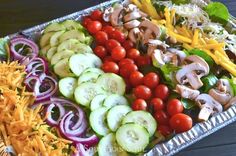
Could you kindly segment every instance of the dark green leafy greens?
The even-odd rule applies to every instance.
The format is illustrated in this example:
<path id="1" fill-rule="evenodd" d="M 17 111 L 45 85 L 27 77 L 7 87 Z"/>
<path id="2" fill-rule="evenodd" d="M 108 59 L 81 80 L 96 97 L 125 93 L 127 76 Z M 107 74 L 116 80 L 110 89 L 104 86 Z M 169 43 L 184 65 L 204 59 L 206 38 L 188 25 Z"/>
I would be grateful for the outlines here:
<path id="1" fill-rule="evenodd" d="M 182 4 L 186 4 L 190 3 L 190 0 L 171 0 L 172 2 L 173 3 L 178 5 Z"/>
<path id="2" fill-rule="evenodd" d="M 204 59 L 208 64 L 210 68 L 214 66 L 214 60 L 207 54 L 203 51 L 198 49 L 192 49 L 192 50 L 185 52 L 189 55 L 196 55 Z"/>
<path id="3" fill-rule="evenodd" d="M 8 56 L 8 52 L 7 48 L 8 40 L 5 38 L 0 38 L 0 59 L 1 61 L 6 60 Z"/>
<path id="4" fill-rule="evenodd" d="M 217 2 L 213 2 L 211 3 L 204 8 L 204 9 L 208 14 L 210 18 L 213 22 L 217 22 L 222 24 L 225 25 L 226 25 L 230 16 L 229 12 L 227 8 L 223 3 Z"/>
<path id="5" fill-rule="evenodd" d="M 195 107 L 197 107 L 196 103 L 193 101 L 189 99 L 182 98 L 181 101 L 183 105 L 184 108 L 188 110 L 191 109 L 195 109 Z"/>
<path id="6" fill-rule="evenodd" d="M 208 93 L 209 90 L 215 86 L 218 80 L 218 78 L 213 74 L 209 74 L 208 76 L 204 77 L 201 79 L 204 85 L 200 89 L 201 92 Z"/>

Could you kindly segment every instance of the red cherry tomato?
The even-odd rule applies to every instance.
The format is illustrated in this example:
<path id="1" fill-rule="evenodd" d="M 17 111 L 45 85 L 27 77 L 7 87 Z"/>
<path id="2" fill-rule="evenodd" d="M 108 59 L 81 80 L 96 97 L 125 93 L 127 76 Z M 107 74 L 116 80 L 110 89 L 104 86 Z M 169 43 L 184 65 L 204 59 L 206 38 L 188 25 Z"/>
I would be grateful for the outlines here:
<path id="1" fill-rule="evenodd" d="M 138 71 L 133 71 L 130 75 L 129 80 L 132 86 L 135 87 L 142 84 L 143 82 L 144 75 L 140 72 Z"/>
<path id="2" fill-rule="evenodd" d="M 159 125 L 158 127 L 158 131 L 164 136 L 166 137 L 170 135 L 172 132 L 171 128 L 169 126 L 165 125 Z"/>
<path id="3" fill-rule="evenodd" d="M 163 100 L 166 100 L 169 95 L 169 90 L 167 86 L 162 84 L 158 85 L 155 89 L 155 95 L 158 99 L 159 98 Z"/>
<path id="4" fill-rule="evenodd" d="M 156 120 L 158 124 L 164 125 L 168 125 L 169 121 L 169 117 L 168 116 L 163 110 L 158 110 L 160 111 L 155 112 L 154 117 Z"/>
<path id="5" fill-rule="evenodd" d="M 144 80 L 144 84 L 150 88 L 152 89 L 156 87 L 159 83 L 159 79 L 160 80 L 158 75 L 156 73 L 152 72 L 148 73 L 146 76 L 145 74 Z"/>
<path id="6" fill-rule="evenodd" d="M 107 56 L 103 59 L 103 63 L 108 62 L 115 62 L 112 58 L 111 56 Z"/>
<path id="7" fill-rule="evenodd" d="M 150 56 L 144 55 L 145 56 L 140 56 L 135 60 L 138 66 L 138 67 L 147 66 L 145 65 L 150 65 L 151 64 L 151 60 Z"/>
<path id="8" fill-rule="evenodd" d="M 136 98 L 140 98 L 146 100 L 150 99 L 152 95 L 152 93 L 150 89 L 151 88 L 147 88 L 149 87 L 142 85 L 137 86 L 134 90 L 134 94 Z"/>
<path id="9" fill-rule="evenodd" d="M 87 28 L 88 24 L 93 21 L 90 19 L 92 18 L 86 17 L 84 17 L 83 20 L 82 25 Z"/>
<path id="10" fill-rule="evenodd" d="M 105 62 L 102 66 L 102 70 L 107 73 L 113 73 L 118 74 L 119 72 L 119 66 L 114 62 Z"/>
<path id="11" fill-rule="evenodd" d="M 120 30 L 116 30 L 114 31 L 110 34 L 111 38 L 117 40 L 118 42 L 123 43 L 124 42 L 126 38 L 123 32 L 119 31 Z"/>
<path id="12" fill-rule="evenodd" d="M 126 65 L 121 67 L 120 70 L 120 75 L 124 78 L 129 78 L 130 74 L 134 71 L 138 70 L 138 67 L 134 64 L 126 64 Z"/>
<path id="13" fill-rule="evenodd" d="M 98 31 L 95 35 L 96 44 L 97 43 L 101 45 L 104 45 L 108 39 L 108 36 L 106 32 L 102 31 Z"/>
<path id="14" fill-rule="evenodd" d="M 111 26 L 106 26 L 101 29 L 108 34 L 109 37 L 111 33 L 112 34 L 115 30 L 115 28 Z"/>
<path id="15" fill-rule="evenodd" d="M 171 127 L 176 133 L 180 133 L 185 132 L 191 129 L 192 127 L 192 118 L 187 115 L 180 113 L 178 114 L 174 114 L 176 115 L 172 116 L 169 122 L 169 123 Z"/>
<path id="16" fill-rule="evenodd" d="M 109 39 L 106 43 L 105 45 L 106 45 L 107 50 L 111 52 L 113 48 L 118 47 L 116 46 L 121 46 L 119 42 L 118 41 L 113 39 Z"/>
<path id="17" fill-rule="evenodd" d="M 89 32 L 89 33 L 94 34 L 95 34 L 102 29 L 102 25 L 101 22 L 97 21 L 91 21 L 87 26 L 87 28 Z"/>
<path id="18" fill-rule="evenodd" d="M 135 111 L 142 110 L 146 110 L 147 108 L 147 104 L 145 100 L 143 99 L 136 99 L 132 104 L 132 109 Z"/>
<path id="19" fill-rule="evenodd" d="M 117 61 L 119 61 L 123 59 L 124 57 L 125 59 L 126 53 L 126 52 L 124 48 L 120 46 L 116 46 L 118 47 L 113 48 L 111 54 L 112 58 Z"/>
<path id="20" fill-rule="evenodd" d="M 163 101 L 159 98 L 153 98 L 150 103 L 150 105 L 153 109 L 155 113 L 156 112 L 160 110 L 163 110 L 164 109 L 164 105 Z"/>
<path id="21" fill-rule="evenodd" d="M 127 53 L 127 57 L 131 59 L 136 60 L 140 55 L 140 54 L 139 50 L 135 49 L 136 48 L 131 48 Z"/>
<path id="22" fill-rule="evenodd" d="M 122 59 L 119 63 L 119 66 L 120 68 L 127 64 L 134 64 L 134 61 L 130 59 L 126 58 Z"/>
<path id="23" fill-rule="evenodd" d="M 182 104 L 180 100 L 176 99 L 170 99 L 172 100 L 168 101 L 167 107 L 167 111 L 170 116 L 172 116 L 179 113 L 182 113 L 184 109 Z"/>
<path id="24" fill-rule="evenodd" d="M 95 20 L 102 21 L 102 14 L 103 14 L 100 10 L 96 10 L 92 12 L 91 15 L 90 15 L 92 20 Z"/>
<path id="25" fill-rule="evenodd" d="M 105 47 L 101 46 L 97 46 L 96 48 L 95 46 L 94 52 L 96 55 L 102 59 L 106 56 L 107 56 L 107 49 L 106 51 Z"/>
<path id="26" fill-rule="evenodd" d="M 132 41 L 128 40 L 127 40 L 123 42 L 122 45 L 126 50 L 127 51 L 134 47 L 134 45 Z"/>

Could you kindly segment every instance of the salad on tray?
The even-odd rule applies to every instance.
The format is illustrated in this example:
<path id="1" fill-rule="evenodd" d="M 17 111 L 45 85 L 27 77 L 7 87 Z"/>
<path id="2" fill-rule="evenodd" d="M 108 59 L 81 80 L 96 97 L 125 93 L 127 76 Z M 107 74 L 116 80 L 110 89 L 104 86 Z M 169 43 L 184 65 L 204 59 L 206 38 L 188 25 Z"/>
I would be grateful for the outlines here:
<path id="1" fill-rule="evenodd" d="M 83 17 L 81 22 L 73 20 L 67 20 L 60 22 L 52 22 L 43 30 L 39 41 L 35 41 L 23 33 L 10 38 L 4 38 L 0 40 L 0 106 L 0 131 L 5 145 L 10 153 L 22 156 L 34 155 L 51 156 L 60 156 L 64 155 L 83 156 L 97 155 L 102 156 L 140 155 L 146 153 L 157 144 L 171 139 L 174 135 L 188 131 L 197 123 L 204 121 L 236 104 L 236 36 L 234 30 L 229 28 L 229 22 L 230 15 L 226 7 L 221 2 L 212 2 L 207 5 L 203 5 L 196 0 L 174 0 L 170 1 L 150 0 L 132 0 L 128 2 L 114 3 L 111 7 L 95 10 Z M 3 145 L 0 152 L 6 151 Z"/>

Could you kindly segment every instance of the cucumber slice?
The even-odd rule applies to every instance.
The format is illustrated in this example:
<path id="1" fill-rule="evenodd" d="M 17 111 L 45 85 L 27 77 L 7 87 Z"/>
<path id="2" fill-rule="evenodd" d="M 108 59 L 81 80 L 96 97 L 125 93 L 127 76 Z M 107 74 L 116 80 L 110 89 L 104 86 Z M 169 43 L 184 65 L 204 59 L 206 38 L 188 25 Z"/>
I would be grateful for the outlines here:
<path id="1" fill-rule="evenodd" d="M 108 109 L 109 108 L 103 107 L 100 108 L 95 110 L 91 112 L 91 113 L 89 117 L 90 124 L 93 130 L 99 135 L 104 136 L 109 133 L 109 129 L 106 124 L 105 119 L 106 121 L 106 116 Z"/>
<path id="2" fill-rule="evenodd" d="M 59 90 L 63 96 L 65 96 L 67 98 L 72 99 L 74 94 L 74 91 L 77 86 L 77 80 L 75 78 L 71 77 L 67 77 L 62 79 L 59 81 Z"/>
<path id="3" fill-rule="evenodd" d="M 90 46 L 87 45 L 83 43 L 77 43 L 76 47 L 74 49 L 76 53 L 93 53 L 93 51 Z"/>
<path id="4" fill-rule="evenodd" d="M 45 29 L 43 33 L 45 34 L 46 33 L 51 32 L 55 32 L 63 30 L 65 30 L 65 27 L 61 24 L 55 22 L 50 24 L 45 28 Z"/>
<path id="5" fill-rule="evenodd" d="M 103 106 L 103 103 L 105 99 L 107 96 L 106 94 L 98 94 L 100 95 L 96 95 L 93 99 L 90 104 L 90 110 L 93 111 Z"/>
<path id="6" fill-rule="evenodd" d="M 105 100 L 103 105 L 106 107 L 110 108 L 117 105 L 127 105 L 129 104 L 128 101 L 124 96 L 116 94 L 111 94 L 113 95 L 108 96 Z"/>
<path id="7" fill-rule="evenodd" d="M 119 106 L 115 106 L 110 109 L 107 114 L 107 119 L 108 127 L 114 132 L 118 129 L 121 124 L 121 122 L 124 116 L 131 111 L 133 110 L 128 106 L 126 105 L 117 105 Z"/>
<path id="8" fill-rule="evenodd" d="M 91 72 L 95 73 L 100 74 L 100 75 L 104 73 L 101 69 L 95 68 L 87 68 L 86 71 L 85 69 L 83 73 Z"/>
<path id="9" fill-rule="evenodd" d="M 80 84 L 86 82 L 94 82 L 95 83 L 100 75 L 101 74 L 90 72 L 83 73 L 85 72 L 83 72 L 79 78 L 78 80 L 78 84 Z"/>
<path id="10" fill-rule="evenodd" d="M 120 148 L 116 141 L 116 139 L 115 134 L 111 133 L 109 133 L 109 134 L 102 138 L 99 143 L 98 146 L 98 155 L 101 156 L 128 156 L 127 152 L 126 152 Z"/>
<path id="11" fill-rule="evenodd" d="M 44 47 L 40 50 L 40 55 L 42 56 L 46 56 L 46 55 L 48 51 L 51 47 L 52 46 L 48 45 Z"/>
<path id="12" fill-rule="evenodd" d="M 53 65 L 57 63 L 59 61 L 65 58 L 67 58 L 71 57 L 74 53 L 73 51 L 69 50 L 63 50 L 65 51 L 61 51 L 54 54 L 51 59 L 51 64 Z"/>
<path id="13" fill-rule="evenodd" d="M 85 40 L 85 36 L 84 33 L 78 30 L 70 30 L 64 33 L 60 36 L 59 41 L 62 42 L 66 40 L 72 39 L 76 39 L 82 42 Z"/>
<path id="14" fill-rule="evenodd" d="M 80 85 L 76 88 L 74 93 L 75 99 L 77 103 L 87 107 L 89 107 L 90 102 L 91 102 L 96 95 L 101 94 L 105 94 L 105 93 L 101 86 L 95 83 L 87 82 L 85 83 L 84 83 Z"/>
<path id="15" fill-rule="evenodd" d="M 51 47 L 53 47 L 59 44 L 59 37 L 66 31 L 64 30 L 60 31 L 59 31 L 53 34 L 50 39 L 50 43 Z"/>
<path id="16" fill-rule="evenodd" d="M 84 42 L 82 42 L 88 45 L 91 45 L 93 41 L 93 37 L 91 36 L 86 36 Z"/>
<path id="17" fill-rule="evenodd" d="M 124 117 L 123 121 L 122 119 L 122 124 L 131 123 L 135 123 L 140 125 L 144 127 L 148 130 L 150 138 L 151 137 L 152 137 L 156 130 L 157 126 L 157 124 L 155 120 L 151 114 L 145 111 L 134 111 L 129 113 Z"/>
<path id="18" fill-rule="evenodd" d="M 102 66 L 102 62 L 100 58 L 94 54 L 90 53 L 85 53 L 84 55 L 88 57 L 88 59 L 89 57 L 91 61 L 94 65 L 94 67 L 99 68 Z"/>
<path id="19" fill-rule="evenodd" d="M 56 32 L 48 32 L 50 33 L 43 34 L 40 40 L 40 44 L 39 42 L 41 48 L 44 47 L 50 43 L 50 40 L 51 36 Z"/>
<path id="20" fill-rule="evenodd" d="M 69 50 L 73 50 L 75 47 L 79 42 L 78 40 L 74 39 L 69 39 L 71 40 L 67 40 L 59 44 L 58 47 L 57 51 L 60 52 L 58 51 L 62 51 L 66 49 Z"/>
<path id="21" fill-rule="evenodd" d="M 75 54 L 71 56 L 69 60 L 69 66 L 71 70 L 76 76 L 80 76 L 83 71 L 87 68 L 92 67 L 94 67 L 93 62 L 91 62 L 90 58 L 89 58 L 83 54 Z"/>
<path id="22" fill-rule="evenodd" d="M 143 127 L 137 124 L 132 123 L 123 125 L 117 130 L 116 135 L 116 139 L 118 144 L 126 151 L 132 153 L 138 153 L 144 151 L 147 146 L 149 143 L 149 134 L 147 130 Z"/>
<path id="23" fill-rule="evenodd" d="M 46 55 L 47 59 L 50 60 L 51 60 L 52 56 L 57 52 L 57 47 L 51 47 L 48 51 Z"/>
<path id="24" fill-rule="evenodd" d="M 104 87 L 105 91 L 109 92 L 110 93 L 122 95 L 125 93 L 125 88 L 126 86 L 124 80 L 119 76 L 115 74 L 111 73 L 106 73 L 102 75 L 98 78 L 97 83 Z"/>
<path id="25" fill-rule="evenodd" d="M 67 30 L 71 30 L 76 29 L 83 31 L 81 30 L 86 30 L 84 28 L 80 23 L 73 20 L 67 20 L 63 22 L 62 21 L 62 25 L 64 25 Z"/>
<path id="26" fill-rule="evenodd" d="M 68 64 L 69 64 L 68 60 L 69 62 L 68 58 L 64 58 L 66 59 L 61 60 L 57 63 L 55 64 L 53 68 L 55 73 L 56 74 L 61 77 L 67 77 L 74 76 L 74 74 L 70 72 L 70 71 Z"/>

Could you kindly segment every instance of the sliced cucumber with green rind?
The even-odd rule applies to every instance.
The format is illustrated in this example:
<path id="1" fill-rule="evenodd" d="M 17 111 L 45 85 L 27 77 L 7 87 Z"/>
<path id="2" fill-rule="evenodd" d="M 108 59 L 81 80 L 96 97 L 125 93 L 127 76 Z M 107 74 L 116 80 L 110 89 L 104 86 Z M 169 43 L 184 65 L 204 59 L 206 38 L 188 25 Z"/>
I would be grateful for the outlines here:
<path id="1" fill-rule="evenodd" d="M 50 33 L 43 34 L 41 38 L 39 43 L 41 48 L 44 47 L 50 43 L 50 40 L 51 36 L 56 32 L 48 32 Z"/>
<path id="2" fill-rule="evenodd" d="M 88 72 L 92 72 L 95 73 L 100 74 L 100 75 L 104 73 L 101 69 L 95 68 L 88 68 L 84 70 L 83 73 L 83 74 Z"/>
<path id="3" fill-rule="evenodd" d="M 97 83 L 101 85 L 102 87 L 103 85 L 104 90 L 110 93 L 122 95 L 126 92 L 125 91 L 126 86 L 124 81 L 123 78 L 115 74 L 111 73 L 106 73 L 104 74 L 103 74 L 98 78 Z"/>
<path id="4" fill-rule="evenodd" d="M 92 53 L 86 53 L 83 55 L 86 55 L 89 59 L 90 57 L 91 62 L 93 63 L 94 67 L 99 68 L 101 67 L 102 63 L 101 59 L 99 57 Z"/>
<path id="5" fill-rule="evenodd" d="M 45 28 L 45 29 L 43 33 L 45 34 L 46 33 L 51 32 L 55 32 L 63 30 L 65 30 L 65 27 L 61 24 L 55 22 L 50 24 Z"/>
<path id="6" fill-rule="evenodd" d="M 91 45 L 93 41 L 93 37 L 91 36 L 86 36 L 84 41 L 82 42 L 88 45 Z"/>
<path id="7" fill-rule="evenodd" d="M 88 72 L 84 73 L 84 71 L 79 78 L 78 80 L 78 84 L 80 84 L 86 82 L 94 82 L 95 83 L 100 75 L 100 74 L 92 72 Z"/>
<path id="8" fill-rule="evenodd" d="M 109 95 L 105 100 L 103 105 L 106 107 L 110 108 L 117 105 L 127 105 L 129 104 L 127 99 L 123 96 L 118 94 L 111 94 L 113 95 Z"/>
<path id="9" fill-rule="evenodd" d="M 69 62 L 68 63 L 69 59 L 67 58 L 66 58 L 61 60 L 60 61 L 53 66 L 53 67 L 55 74 L 56 74 L 61 77 L 73 77 L 74 75 L 74 74 L 70 72 L 69 65 L 68 66 Z"/>
<path id="10" fill-rule="evenodd" d="M 80 23 L 73 20 L 66 20 L 64 21 L 60 24 L 64 25 L 67 30 L 71 30 L 76 29 L 81 30 L 85 30 L 85 29 Z"/>
<path id="11" fill-rule="evenodd" d="M 52 56 L 57 52 L 57 47 L 51 47 L 48 51 L 46 55 L 47 59 L 50 60 L 51 60 Z"/>
<path id="12" fill-rule="evenodd" d="M 120 127 L 122 120 L 126 114 L 130 112 L 131 111 L 133 110 L 128 106 L 126 105 L 118 105 L 113 107 L 108 111 L 107 115 L 107 119 L 108 127 L 114 132 Z"/>
<path id="13" fill-rule="evenodd" d="M 143 127 L 138 124 L 132 123 L 128 124 L 126 124 L 119 127 L 116 133 L 116 138 L 118 145 L 122 147 L 125 151 L 132 153 L 137 153 L 145 151 L 145 149 L 149 143 L 149 134 L 147 130 Z"/>
<path id="14" fill-rule="evenodd" d="M 149 112 L 143 111 L 135 111 L 128 113 L 124 118 L 122 121 L 122 124 L 131 123 L 135 123 L 140 125 L 144 127 L 148 130 L 149 134 L 149 135 L 151 138 L 154 134 L 156 130 L 157 126 L 156 120 L 153 117 Z"/>
<path id="15" fill-rule="evenodd" d="M 75 78 L 71 77 L 67 77 L 62 79 L 59 81 L 59 90 L 63 96 L 65 96 L 67 98 L 72 99 L 74 95 L 75 88 L 79 85 L 77 85 L 77 80 Z"/>
<path id="16" fill-rule="evenodd" d="M 98 155 L 101 156 L 128 156 L 127 152 L 126 152 L 117 144 L 115 134 L 111 133 L 109 133 L 109 134 L 103 137 L 100 141 L 98 145 Z"/>
<path id="17" fill-rule="evenodd" d="M 60 52 L 58 51 L 68 50 L 72 50 L 73 51 L 79 42 L 78 40 L 74 39 L 69 39 L 71 40 L 67 40 L 59 44 L 58 47 L 57 51 Z"/>
<path id="18" fill-rule="evenodd" d="M 60 31 L 59 31 L 53 34 L 50 39 L 50 43 L 51 47 L 53 47 L 59 44 L 59 37 L 66 31 L 64 30 Z"/>
<path id="19" fill-rule="evenodd" d="M 70 30 L 64 33 L 60 36 L 59 41 L 61 42 L 71 39 L 76 39 L 80 41 L 81 42 L 83 42 L 85 39 L 85 35 L 82 31 L 76 30 Z"/>
<path id="20" fill-rule="evenodd" d="M 91 112 L 89 118 L 90 124 L 93 130 L 99 135 L 104 136 L 108 134 L 109 133 L 109 129 L 106 123 L 106 116 L 108 109 L 109 108 L 104 107 L 100 107 L 102 108 L 99 108 Z"/>
<path id="21" fill-rule="evenodd" d="M 73 51 L 69 50 L 63 50 L 65 51 L 61 51 L 54 54 L 51 59 L 51 64 L 53 65 L 57 63 L 59 61 L 65 58 L 67 58 L 71 57 L 74 53 Z"/>
<path id="22" fill-rule="evenodd" d="M 106 94 L 98 94 L 100 95 L 96 95 L 93 99 L 90 104 L 90 110 L 93 111 L 101 107 L 103 107 L 103 103 L 105 99 L 107 96 Z"/>
<path id="23" fill-rule="evenodd" d="M 42 56 L 46 56 L 46 55 L 48 51 L 51 47 L 52 46 L 48 45 L 44 47 L 40 50 L 40 55 Z"/>
<path id="24" fill-rule="evenodd" d="M 93 53 L 93 51 L 90 46 L 83 43 L 77 43 L 77 44 L 74 48 L 73 50 L 77 53 Z"/>
<path id="25" fill-rule="evenodd" d="M 82 84 L 81 84 L 76 88 L 74 93 L 75 99 L 77 103 L 87 107 L 89 107 L 90 103 L 96 95 L 101 94 L 105 94 L 105 93 L 101 86 L 95 83 L 87 82 Z"/>

